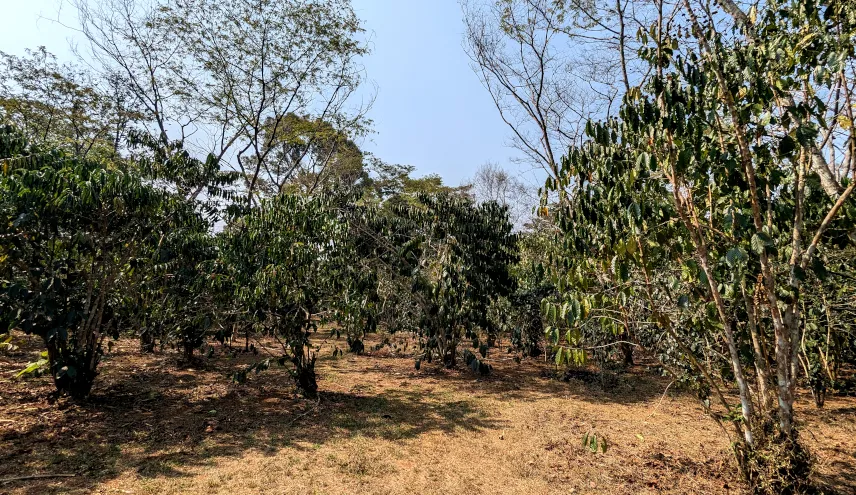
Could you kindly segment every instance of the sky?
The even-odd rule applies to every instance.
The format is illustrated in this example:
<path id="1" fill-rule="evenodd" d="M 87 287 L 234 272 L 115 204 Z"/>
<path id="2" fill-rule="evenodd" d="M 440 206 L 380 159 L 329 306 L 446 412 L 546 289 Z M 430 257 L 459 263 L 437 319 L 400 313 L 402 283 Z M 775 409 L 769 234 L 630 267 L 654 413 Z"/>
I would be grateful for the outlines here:
<path id="1" fill-rule="evenodd" d="M 440 174 L 448 185 L 457 185 L 474 176 L 477 166 L 489 161 L 499 164 L 512 172 L 518 170 L 509 159 L 517 154 L 508 145 L 510 132 L 500 118 L 488 94 L 470 67 L 470 61 L 462 47 L 463 24 L 458 0 L 352 0 L 355 12 L 363 20 L 373 51 L 363 60 L 369 83 L 367 90 L 376 85 L 376 100 L 368 115 L 373 122 L 374 133 L 361 144 L 363 148 L 387 162 L 414 165 L 418 175 Z M 62 61 L 74 61 L 68 44 L 80 40 L 73 31 L 53 21 L 58 18 L 66 25 L 75 25 L 76 15 L 72 8 L 60 0 L 9 0 L 0 19 L 0 51 L 22 56 L 25 49 L 43 45 Z"/>

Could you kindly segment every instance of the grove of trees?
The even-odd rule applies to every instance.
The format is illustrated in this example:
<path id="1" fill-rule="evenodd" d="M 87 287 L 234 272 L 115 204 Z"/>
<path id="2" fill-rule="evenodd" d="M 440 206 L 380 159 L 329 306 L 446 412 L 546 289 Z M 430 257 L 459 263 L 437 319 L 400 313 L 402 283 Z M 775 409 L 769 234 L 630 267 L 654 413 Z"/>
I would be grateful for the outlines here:
<path id="1" fill-rule="evenodd" d="M 560 368 L 629 366 L 641 354 L 655 359 L 681 386 L 693 392 L 730 441 L 742 477 L 753 493 L 810 493 L 813 456 L 794 406 L 799 388 L 807 388 L 820 408 L 828 394 L 848 391 L 856 363 L 856 199 L 856 3 L 846 0 L 619 0 L 610 3 L 569 0 L 468 0 L 463 3 L 465 50 L 525 161 L 541 171 L 540 204 L 517 177 L 489 163 L 478 170 L 471 185 L 448 187 L 439 176 L 413 177 L 413 167 L 387 163 L 359 148 L 370 127 L 361 58 L 370 50 L 349 0 L 75 0 L 86 44 L 78 49 L 87 67 L 61 64 L 43 47 L 19 56 L 0 54 L 0 334 L 18 330 L 42 338 L 56 392 L 86 401 L 112 338 L 139 338 L 141 353 L 177 349 L 183 361 L 201 360 L 215 341 L 250 352 L 261 339 L 278 349 L 230 377 L 239 382 L 274 365 L 284 367 L 307 398 L 320 394 L 315 367 L 324 338 L 344 334 L 348 345 L 333 352 L 365 353 L 367 334 L 403 332 L 414 338 L 413 366 L 467 367 L 475 378 L 492 373 L 491 355 L 546 359 Z"/>

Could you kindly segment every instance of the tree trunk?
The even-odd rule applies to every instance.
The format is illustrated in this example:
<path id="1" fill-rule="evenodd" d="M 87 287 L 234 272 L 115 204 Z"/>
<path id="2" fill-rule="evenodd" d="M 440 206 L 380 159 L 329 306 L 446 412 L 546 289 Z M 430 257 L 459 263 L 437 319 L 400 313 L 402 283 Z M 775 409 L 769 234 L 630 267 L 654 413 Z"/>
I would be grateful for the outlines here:
<path id="1" fill-rule="evenodd" d="M 295 367 L 293 374 L 294 379 L 297 387 L 302 394 L 308 398 L 316 398 L 318 390 L 317 379 L 314 367 L 316 359 L 315 355 L 306 356 L 302 349 L 291 359 Z"/>
<path id="2" fill-rule="evenodd" d="M 444 350 L 443 355 L 443 363 L 446 368 L 451 369 L 456 366 L 456 354 L 455 349 L 452 345 L 449 348 Z"/>
<path id="3" fill-rule="evenodd" d="M 148 353 L 154 352 L 155 344 L 154 332 L 150 328 L 145 327 L 140 334 L 140 346 L 141 352 Z"/>
<path id="4" fill-rule="evenodd" d="M 497 333 L 493 325 L 490 325 L 488 330 L 487 341 L 487 345 L 492 348 L 496 346 L 497 334 Z"/>
<path id="5" fill-rule="evenodd" d="M 773 398 L 770 393 L 769 389 L 770 379 L 770 372 L 766 353 L 757 326 L 755 303 L 751 296 L 746 292 L 745 281 L 741 283 L 742 293 L 746 307 L 748 325 L 753 346 L 754 356 L 754 363 L 757 377 L 758 391 L 760 398 L 762 414 L 767 413 L 773 409 Z"/>
<path id="6" fill-rule="evenodd" d="M 630 344 L 625 342 L 620 344 L 620 350 L 623 356 L 623 364 L 628 367 L 634 366 L 633 353 L 634 347 Z"/>
<path id="7" fill-rule="evenodd" d="M 48 352 L 49 367 L 56 388 L 59 393 L 65 393 L 77 400 L 85 399 L 89 394 L 94 383 L 94 379 L 97 375 L 96 368 L 98 362 L 97 349 L 87 347 L 77 351 L 66 349 L 63 342 L 59 346 L 55 340 L 45 341 Z"/>
<path id="8" fill-rule="evenodd" d="M 444 345 L 442 351 L 443 361 L 445 368 L 451 369 L 456 366 L 456 353 L 457 343 L 453 329 L 444 341 Z"/>
<path id="9" fill-rule="evenodd" d="M 183 353 L 183 360 L 187 363 L 191 363 L 193 359 L 193 354 L 195 347 L 192 342 L 186 340 L 182 343 Z"/>

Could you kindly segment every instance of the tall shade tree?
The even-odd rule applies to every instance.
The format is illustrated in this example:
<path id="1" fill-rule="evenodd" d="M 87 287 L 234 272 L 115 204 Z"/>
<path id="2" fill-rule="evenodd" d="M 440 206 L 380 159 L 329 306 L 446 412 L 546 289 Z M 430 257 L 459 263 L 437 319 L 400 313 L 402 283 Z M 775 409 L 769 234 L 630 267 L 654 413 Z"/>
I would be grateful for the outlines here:
<path id="1" fill-rule="evenodd" d="M 180 75 L 185 61 L 179 57 L 179 37 L 164 32 L 158 18 L 162 5 L 159 0 L 72 0 L 72 4 L 77 10 L 81 33 L 88 43 L 82 47 L 88 52 L 78 54 L 82 59 L 86 60 L 103 75 L 116 74 L 124 81 L 124 87 L 131 97 L 135 106 L 142 112 L 142 119 L 151 135 L 165 146 L 172 140 L 183 139 L 199 125 L 200 109 L 194 105 L 186 106 L 183 97 L 187 89 L 182 83 Z M 216 150 L 225 153 L 229 148 L 222 143 Z"/>
<path id="2" fill-rule="evenodd" d="M 108 74 L 101 80 L 95 75 L 68 64 L 59 64 L 51 53 L 41 47 L 20 57 L 0 52 L 0 118 L 15 125 L 31 143 L 58 147 L 77 157 L 97 156 L 115 158 L 123 147 L 129 129 L 141 116 L 135 109 L 135 103 L 127 91 L 126 82 L 119 74 Z"/>
<path id="3" fill-rule="evenodd" d="M 259 191 L 271 195 L 287 192 L 297 192 L 308 194 L 333 190 L 346 190 L 351 188 L 361 179 L 365 178 L 364 154 L 349 136 L 349 132 L 342 130 L 326 121 L 289 114 L 282 119 L 270 118 L 262 129 L 263 154 L 266 158 L 260 164 L 261 172 L 258 182 Z M 245 166 L 249 169 L 256 169 L 258 157 L 250 156 L 245 159 Z"/>
<path id="4" fill-rule="evenodd" d="M 181 74 L 187 98 L 203 109 L 204 119 L 217 134 L 217 140 L 234 145 L 234 164 L 244 175 L 248 203 L 257 196 L 268 173 L 278 187 L 291 173 L 280 173 L 283 155 L 278 155 L 279 145 L 296 137 L 303 141 L 289 157 L 291 167 L 300 166 L 315 174 L 322 174 L 336 148 L 332 143 L 361 133 L 365 128 L 364 105 L 353 106 L 351 97 L 363 80 L 363 71 L 358 59 L 369 51 L 359 39 L 362 28 L 348 0 L 324 1 L 317 0 L 261 1 L 237 0 L 181 0 L 167 5 L 160 13 L 158 23 L 168 33 L 181 40 L 181 57 L 185 66 Z M 311 168 L 303 164 L 306 158 L 314 159 Z M 294 115 L 302 115 L 302 124 Z"/>
<path id="5" fill-rule="evenodd" d="M 358 59 L 369 51 L 361 37 L 363 30 L 348 1 L 290 0 L 285 2 L 237 0 L 222 2 L 210 0 L 75 0 L 84 33 L 89 42 L 91 57 L 105 71 L 122 74 L 146 116 L 150 134 L 165 148 L 177 142 L 197 156 L 212 155 L 219 165 L 241 173 L 246 203 L 255 205 L 271 186 L 279 186 L 302 171 L 323 176 L 322 170 L 331 162 L 331 143 L 345 142 L 365 132 L 368 124 L 364 116 L 370 102 L 355 102 L 352 96 L 365 77 Z M 302 142 L 290 149 L 287 161 L 280 152 L 284 143 L 294 144 L 296 139 Z"/>
<path id="6" fill-rule="evenodd" d="M 663 2 L 635 2 L 628 0 L 593 2 L 586 0 L 463 0 L 461 4 L 465 23 L 464 46 L 472 62 L 472 67 L 491 96 L 502 119 L 510 129 L 512 145 L 522 153 L 526 163 L 541 169 L 550 177 L 557 178 L 560 173 L 560 156 L 568 146 L 580 143 L 586 118 L 608 114 L 627 89 L 645 77 L 645 72 L 639 63 L 633 34 L 650 19 L 655 19 L 658 6 L 662 12 Z"/>
<path id="7" fill-rule="evenodd" d="M 510 219 L 515 227 L 520 227 L 531 217 L 538 200 L 536 188 L 530 188 L 516 176 L 511 174 L 495 163 L 488 162 L 481 165 L 476 171 L 475 176 L 471 179 L 473 195 L 476 201 L 481 202 L 493 201 L 508 208 Z"/>
<path id="8" fill-rule="evenodd" d="M 558 177 L 561 150 L 578 140 L 585 113 L 580 113 L 586 104 L 580 99 L 586 96 L 575 87 L 572 75 L 567 71 L 568 56 L 559 44 L 568 42 L 561 29 L 564 9 L 550 1 L 464 2 L 465 46 L 473 63 L 473 67 L 493 99 L 502 119 L 512 129 L 514 145 L 534 164 L 542 168 L 552 177 Z"/>

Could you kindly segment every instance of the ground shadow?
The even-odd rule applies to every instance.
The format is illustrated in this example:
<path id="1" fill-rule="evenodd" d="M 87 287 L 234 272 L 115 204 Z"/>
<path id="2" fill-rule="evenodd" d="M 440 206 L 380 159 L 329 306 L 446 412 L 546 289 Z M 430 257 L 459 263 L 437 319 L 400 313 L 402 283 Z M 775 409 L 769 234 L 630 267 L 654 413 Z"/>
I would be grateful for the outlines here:
<path id="1" fill-rule="evenodd" d="M 659 400 L 666 392 L 671 396 L 692 395 L 692 392 L 676 386 L 670 378 L 653 373 L 650 366 L 642 365 L 603 371 L 591 366 L 560 371 L 542 359 L 529 358 L 519 362 L 496 351 L 498 355 L 488 356 L 493 369 L 487 376 L 472 372 L 462 362 L 452 369 L 447 369 L 437 363 L 422 362 L 419 370 L 415 369 L 412 358 L 393 356 L 380 352 L 368 352 L 364 355 L 349 358 L 353 362 L 372 363 L 361 366 L 333 366 L 337 373 L 359 375 L 367 370 L 395 374 L 403 379 L 414 380 L 432 379 L 452 384 L 456 390 L 480 396 L 492 395 L 502 400 L 525 400 L 561 396 L 589 402 L 625 404 L 643 403 Z"/>
<path id="2" fill-rule="evenodd" d="M 19 481 L 0 485 L 0 493 L 12 489 L 28 494 L 90 492 L 101 483 L 130 472 L 144 478 L 192 476 L 193 467 L 215 466 L 218 458 L 242 456 L 251 451 L 273 456 L 286 447 L 301 450 L 356 436 L 391 441 L 410 439 L 432 432 L 448 433 L 503 429 L 509 425 L 492 411 L 483 409 L 484 397 L 515 400 L 561 397 L 600 403 L 636 403 L 660 399 L 671 380 L 655 376 L 643 366 L 617 374 L 616 382 L 601 382 L 599 376 L 581 372 L 562 382 L 544 372 L 553 368 L 541 361 L 493 358 L 494 370 L 490 376 L 478 376 L 462 368 L 447 371 L 433 362 L 415 370 L 412 358 L 347 355 L 336 360 L 325 357 L 319 361 L 322 391 L 318 402 L 297 395 L 285 369 L 276 367 L 252 377 L 246 385 L 231 384 L 227 375 L 262 357 L 257 355 L 231 356 L 224 354 L 200 369 L 178 368 L 174 353 L 143 355 L 128 341 L 108 356 L 89 401 L 77 404 L 64 398 L 50 405 L 44 400 L 52 388 L 48 380 L 12 383 L 0 398 L 0 412 L 15 422 L 0 425 L 0 478 L 42 473 L 71 473 L 75 478 Z M 852 478 L 820 479 L 830 487 L 851 483 Z M 369 376 L 386 380 L 384 386 L 370 386 Z M 704 466 L 669 466 L 670 469 L 702 470 Z M 343 383 L 367 386 L 337 386 L 336 379 L 344 379 Z M 670 388 L 669 394 L 683 393 Z"/>
<path id="3" fill-rule="evenodd" d="M 418 392 L 394 389 L 375 394 L 354 392 L 321 392 L 318 402 L 297 396 L 284 369 L 274 369 L 255 377 L 251 383 L 244 385 L 230 384 L 222 372 L 205 372 L 168 368 L 125 370 L 125 363 L 100 383 L 86 402 L 75 403 L 63 398 L 50 406 L 43 405 L 33 414 L 46 413 L 52 417 L 37 418 L 23 427 L 0 431 L 0 479 L 39 472 L 77 474 L 74 478 L 17 481 L 0 485 L 0 493 L 13 489 L 30 494 L 77 491 L 87 492 L 100 483 L 131 471 L 142 477 L 186 477 L 190 467 L 214 465 L 216 457 L 240 456 L 252 449 L 272 456 L 285 446 L 301 449 L 356 435 L 391 440 L 413 438 L 427 432 L 475 431 L 502 427 L 504 423 L 468 400 L 439 401 Z"/>

